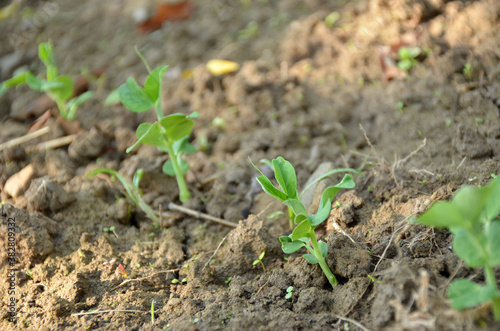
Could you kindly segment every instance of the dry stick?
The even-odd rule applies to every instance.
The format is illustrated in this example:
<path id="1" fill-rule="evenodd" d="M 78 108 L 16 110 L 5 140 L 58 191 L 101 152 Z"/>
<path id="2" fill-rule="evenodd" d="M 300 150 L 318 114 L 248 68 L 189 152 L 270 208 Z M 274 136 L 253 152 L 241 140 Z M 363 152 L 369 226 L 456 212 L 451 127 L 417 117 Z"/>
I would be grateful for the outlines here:
<path id="1" fill-rule="evenodd" d="M 49 127 L 44 127 L 32 133 L 27 134 L 21 137 L 13 139 L 0 145 L 0 152 L 8 148 L 14 147 L 37 138 L 48 133 L 49 133 L 50 129 Z"/>
<path id="2" fill-rule="evenodd" d="M 71 135 L 60 137 L 55 139 L 40 143 L 34 146 L 31 146 L 27 147 L 27 151 L 32 152 L 41 152 L 45 150 L 58 148 L 64 146 L 68 145 L 75 141 L 78 135 L 74 134 L 75 135 Z"/>
<path id="3" fill-rule="evenodd" d="M 221 241 L 216 249 L 212 255 L 208 260 L 204 266 L 201 271 L 203 271 L 208 265 L 212 259 L 217 253 L 223 243 L 226 239 L 228 237 L 229 233 L 221 240 Z"/>
<path id="4" fill-rule="evenodd" d="M 116 312 L 131 313 L 151 313 L 148 311 L 130 310 L 101 310 L 103 311 L 99 311 L 80 313 L 75 313 L 70 315 L 73 316 L 78 316 L 91 315 L 105 313 L 112 313 Z"/>
<path id="5" fill-rule="evenodd" d="M 212 221 L 226 226 L 236 228 L 238 224 L 231 222 L 227 221 L 207 214 L 196 211 L 173 203 L 169 203 L 168 208 L 172 210 L 178 211 L 183 213 L 200 219 L 204 219 Z"/>
<path id="6" fill-rule="evenodd" d="M 332 315 L 340 320 L 343 320 L 347 322 L 349 322 L 355 325 L 364 331 L 369 331 L 371 330 L 367 328 L 361 324 L 361 323 L 354 320 L 350 318 L 339 316 L 341 315 L 334 315 L 336 314 Z"/>
<path id="7" fill-rule="evenodd" d="M 163 271 L 156 272 L 148 276 L 140 278 L 133 279 L 129 279 L 124 281 L 118 285 L 109 290 L 110 292 L 130 282 L 136 281 L 140 281 L 145 280 L 159 274 L 176 272 L 180 270 L 180 268 L 178 269 L 174 269 Z"/>

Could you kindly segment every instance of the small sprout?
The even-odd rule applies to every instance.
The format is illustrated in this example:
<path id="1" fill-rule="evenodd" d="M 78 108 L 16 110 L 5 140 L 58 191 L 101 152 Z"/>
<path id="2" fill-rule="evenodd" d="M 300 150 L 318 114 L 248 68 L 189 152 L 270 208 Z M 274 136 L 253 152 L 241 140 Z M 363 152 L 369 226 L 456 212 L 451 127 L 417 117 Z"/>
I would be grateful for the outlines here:
<path id="1" fill-rule="evenodd" d="M 93 92 L 88 91 L 76 97 L 72 98 L 74 91 L 74 83 L 73 78 L 67 75 L 58 75 L 59 70 L 55 62 L 55 58 L 53 52 L 53 46 L 49 43 L 40 43 L 38 56 L 46 68 L 46 79 L 38 78 L 29 71 L 25 71 L 0 84 L 0 97 L 11 87 L 27 84 L 33 90 L 44 92 L 55 102 L 62 117 L 70 121 L 74 120 L 78 107 L 93 96 Z"/>
<path id="2" fill-rule="evenodd" d="M 258 35 L 259 33 L 259 26 L 256 22 L 252 21 L 245 27 L 245 28 L 239 31 L 238 35 L 238 39 L 241 40 L 246 40 L 254 37 Z"/>
<path id="3" fill-rule="evenodd" d="M 215 117 L 212 121 L 212 126 L 216 128 L 220 128 L 221 130 L 225 131 L 227 127 L 226 121 L 223 118 L 219 117 Z"/>
<path id="4" fill-rule="evenodd" d="M 417 135 L 420 137 L 422 137 L 422 131 L 421 130 L 417 130 Z"/>
<path id="5" fill-rule="evenodd" d="M 196 261 L 198 258 L 198 256 L 195 256 L 190 259 L 192 261 Z"/>
<path id="6" fill-rule="evenodd" d="M 155 236 L 155 234 L 156 233 L 153 232 L 149 233 L 148 237 L 149 236 L 151 238 Z"/>
<path id="7" fill-rule="evenodd" d="M 119 237 L 115 231 L 115 226 L 110 226 L 112 227 L 107 228 L 109 227 L 105 227 L 103 228 L 103 232 L 111 232 L 117 237 L 115 238 L 119 238 Z"/>
<path id="8" fill-rule="evenodd" d="M 425 180 L 421 180 L 417 182 L 420 184 L 426 184 L 427 182 L 426 178 Z"/>
<path id="9" fill-rule="evenodd" d="M 293 286 L 289 286 L 286 290 L 287 294 L 286 292 L 285 299 L 287 299 L 287 300 L 292 298 L 293 294 L 293 288 L 294 290 Z"/>
<path id="10" fill-rule="evenodd" d="M 25 272 L 28 277 L 32 279 L 33 279 L 33 277 L 32 273 L 30 269 L 26 269 Z"/>
<path id="11" fill-rule="evenodd" d="M 398 51 L 398 56 L 399 60 L 397 64 L 398 67 L 407 73 L 408 71 L 414 67 L 416 67 L 418 63 L 416 59 L 421 53 L 421 49 L 417 47 L 410 48 L 404 47 L 400 47 Z"/>
<path id="12" fill-rule="evenodd" d="M 167 325 L 165 325 L 163 329 L 165 330 L 169 328 L 170 327 L 170 323 L 167 323 Z"/>
<path id="13" fill-rule="evenodd" d="M 112 169 L 106 168 L 98 168 L 88 173 L 87 177 L 91 178 L 100 173 L 105 173 L 111 176 L 118 179 L 126 190 L 126 196 L 147 215 L 150 219 L 159 224 L 159 219 L 151 208 L 142 198 L 142 194 L 139 188 L 139 185 L 144 173 L 144 169 L 138 169 L 134 174 L 132 182 L 127 180 L 117 171 Z"/>
<path id="14" fill-rule="evenodd" d="M 136 265 L 136 268 L 140 268 L 141 266 L 140 262 L 139 264 L 138 262 Z"/>
<path id="15" fill-rule="evenodd" d="M 199 318 L 194 318 L 193 323 L 194 324 L 196 324 L 199 320 Z"/>
<path id="16" fill-rule="evenodd" d="M 253 261 L 253 267 L 254 267 L 258 264 L 260 263 L 263 269 L 263 271 L 265 271 L 265 267 L 263 261 L 262 261 L 265 255 L 265 251 L 263 251 L 259 256 L 259 258 L 257 260 Z"/>
<path id="17" fill-rule="evenodd" d="M 173 284 L 178 284 L 181 282 L 177 279 L 174 279 L 170 282 Z"/>
<path id="18" fill-rule="evenodd" d="M 452 247 L 455 254 L 471 268 L 483 267 L 485 285 L 480 285 L 468 279 L 461 279 L 453 281 L 449 287 L 447 293 L 452 302 L 452 307 L 459 310 L 471 308 L 491 301 L 495 320 L 500 321 L 500 294 L 495 276 L 494 268 L 500 265 L 500 223 L 498 219 L 500 212 L 500 178 L 495 178 L 485 187 L 464 186 L 455 194 L 451 202 L 438 201 L 416 220 L 425 225 L 449 229 L 454 234 Z"/>
<path id="19" fill-rule="evenodd" d="M 484 119 L 480 118 L 475 118 L 475 123 L 478 124 L 483 124 L 484 123 Z"/>
<path id="20" fill-rule="evenodd" d="M 335 11 L 331 13 L 324 19 L 324 24 L 328 27 L 330 28 L 333 27 L 336 22 L 340 19 L 340 14 L 337 12 Z"/>
<path id="21" fill-rule="evenodd" d="M 288 236 L 282 236 L 278 238 L 282 244 L 282 249 L 285 254 L 292 254 L 302 248 L 306 248 L 309 253 L 302 256 L 312 264 L 319 264 L 322 270 L 332 287 L 335 287 L 338 283 L 325 260 L 328 253 L 328 243 L 316 240 L 315 228 L 324 222 L 328 217 L 332 208 L 332 202 L 334 198 L 341 189 L 349 189 L 355 186 L 352 175 L 346 174 L 340 183 L 334 186 L 327 187 L 323 192 L 319 206 L 316 214 L 309 215 L 306 208 L 300 200 L 304 193 L 313 185 L 317 182 L 335 173 L 351 171 L 360 175 L 358 171 L 351 169 L 336 169 L 326 173 L 319 177 L 305 188 L 299 196 L 297 189 L 297 179 L 295 170 L 291 164 L 282 157 L 272 160 L 272 167 L 276 179 L 281 189 L 276 188 L 267 176 L 266 176 L 250 161 L 261 174 L 257 179 L 264 192 L 282 202 L 289 208 L 290 220 L 290 225 L 292 229 L 292 233 Z"/>
<path id="22" fill-rule="evenodd" d="M 469 182 L 473 182 L 473 181 L 477 180 L 477 176 L 475 176 L 473 177 L 468 179 Z"/>
<path id="23" fill-rule="evenodd" d="M 446 127 L 450 127 L 452 123 L 452 120 L 451 119 L 447 119 L 445 122 Z"/>
<path id="24" fill-rule="evenodd" d="M 153 300 L 152 299 L 151 306 L 151 321 L 153 325 L 155 321 L 154 309 L 154 305 L 155 301 Z"/>
<path id="25" fill-rule="evenodd" d="M 238 70 L 239 68 L 239 64 L 235 62 L 224 60 L 218 59 L 214 59 L 209 61 L 208 61 L 206 65 L 206 69 L 214 76 L 220 76 L 234 72 Z"/>
<path id="26" fill-rule="evenodd" d="M 188 280 L 187 278 L 183 278 L 182 280 L 181 278 L 181 283 L 183 284 L 187 284 Z"/>
<path id="27" fill-rule="evenodd" d="M 78 256 L 79 254 L 80 258 L 84 258 L 84 255 L 82 251 L 80 250 L 78 250 Z"/>
<path id="28" fill-rule="evenodd" d="M 227 281 L 226 279 L 225 282 L 227 284 L 229 284 L 231 281 L 233 277 L 228 277 Z"/>
<path id="29" fill-rule="evenodd" d="M 466 78 L 471 79 L 472 75 L 472 71 L 471 70 L 472 68 L 470 63 L 466 63 L 463 69 L 463 73 Z"/>
<path id="30" fill-rule="evenodd" d="M 188 270 L 189 268 L 189 264 L 186 263 L 183 267 L 186 269 L 184 270 Z"/>
<path id="31" fill-rule="evenodd" d="M 493 179 L 497 178 L 497 175 L 493 173 L 490 175 Z"/>
<path id="32" fill-rule="evenodd" d="M 404 102 L 400 101 L 399 100 L 396 104 L 396 106 L 400 114 L 403 114 L 403 109 L 405 105 Z"/>

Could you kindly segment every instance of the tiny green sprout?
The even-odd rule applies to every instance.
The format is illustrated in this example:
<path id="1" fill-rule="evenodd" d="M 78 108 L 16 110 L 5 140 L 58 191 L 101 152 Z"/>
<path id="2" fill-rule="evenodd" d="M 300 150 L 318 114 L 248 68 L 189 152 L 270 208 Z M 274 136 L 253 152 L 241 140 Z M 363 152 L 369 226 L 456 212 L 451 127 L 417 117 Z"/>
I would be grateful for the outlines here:
<path id="1" fill-rule="evenodd" d="M 493 173 L 490 175 L 493 179 L 497 178 L 497 175 Z"/>
<path id="2" fill-rule="evenodd" d="M 258 35 L 259 33 L 259 25 L 255 21 L 251 21 L 245 28 L 239 31 L 238 35 L 238 39 L 241 40 L 247 40 L 252 38 Z"/>
<path id="3" fill-rule="evenodd" d="M 279 218 L 279 216 L 284 215 L 284 212 L 280 211 L 277 211 L 273 212 L 271 214 L 267 215 L 267 219 L 270 219 L 271 220 Z"/>
<path id="4" fill-rule="evenodd" d="M 484 119 L 480 118 L 475 118 L 475 123 L 478 124 L 483 124 L 484 123 Z"/>
<path id="5" fill-rule="evenodd" d="M 469 182 L 473 182 L 473 181 L 477 180 L 477 176 L 475 176 L 473 177 L 468 179 Z"/>
<path id="6" fill-rule="evenodd" d="M 463 71 L 464 76 L 469 79 L 471 79 L 472 75 L 472 70 L 471 70 L 472 68 L 470 63 L 466 63 L 464 67 L 462 73 Z"/>
<path id="7" fill-rule="evenodd" d="M 226 130 L 227 126 L 226 120 L 221 117 L 215 117 L 212 121 L 212 123 L 211 123 L 213 127 L 218 128 L 224 131 Z"/>
<path id="8" fill-rule="evenodd" d="M 25 272 L 28 277 L 32 279 L 33 279 L 33 277 L 32 273 L 30 269 L 26 269 Z"/>
<path id="9" fill-rule="evenodd" d="M 141 266 L 140 262 L 139 264 L 138 262 L 136 265 L 136 268 L 140 268 Z"/>
<path id="10" fill-rule="evenodd" d="M 148 237 L 149 236 L 151 238 L 155 236 L 155 234 L 156 233 L 153 232 L 149 233 Z"/>
<path id="11" fill-rule="evenodd" d="M 400 114 L 403 114 L 403 109 L 405 105 L 404 102 L 400 101 L 399 100 L 396 104 L 396 108 L 397 108 Z"/>
<path id="12" fill-rule="evenodd" d="M 333 27 L 336 22 L 340 19 L 340 13 L 335 11 L 331 13 L 324 19 L 324 24 L 328 27 L 330 28 Z"/>
<path id="13" fill-rule="evenodd" d="M 188 280 L 187 278 L 183 278 L 182 280 L 181 278 L 181 283 L 183 284 L 187 284 Z"/>
<path id="14" fill-rule="evenodd" d="M 194 324 L 196 324 L 199 320 L 199 318 L 194 318 L 193 323 Z"/>
<path id="15" fill-rule="evenodd" d="M 84 258 L 84 255 L 82 251 L 80 250 L 78 250 L 78 254 L 80 258 Z"/>
<path id="16" fill-rule="evenodd" d="M 169 328 L 170 327 L 170 323 L 167 323 L 167 325 L 165 325 L 163 329 L 165 330 Z"/>
<path id="17" fill-rule="evenodd" d="M 259 256 L 259 258 L 254 261 L 253 262 L 252 264 L 254 268 L 257 264 L 259 264 L 260 263 L 263 269 L 263 271 L 265 271 L 265 267 L 263 261 L 262 261 L 265 255 L 265 251 L 263 251 Z"/>
<path id="18" fill-rule="evenodd" d="M 173 284 L 178 284 L 181 282 L 177 279 L 174 279 L 170 282 Z"/>
<path id="19" fill-rule="evenodd" d="M 154 324 L 155 320 L 154 309 L 154 305 L 155 301 L 153 300 L 152 299 L 151 306 L 151 323 Z"/>
<path id="20" fill-rule="evenodd" d="M 136 133 L 138 139 L 136 143 L 125 151 L 128 153 L 138 146 L 144 144 L 156 146 L 160 151 L 165 152 L 169 155 L 169 159 L 164 164 L 162 169 L 165 174 L 176 177 L 179 190 L 179 199 L 183 203 L 190 199 L 191 196 L 184 177 L 189 167 L 188 163 L 181 157 L 185 154 L 192 153 L 196 151 L 195 147 L 188 142 L 194 123 L 193 119 L 199 116 L 198 112 L 194 112 L 189 115 L 185 115 L 181 113 L 176 113 L 166 116 L 163 115 L 161 103 L 161 95 L 163 79 L 168 66 L 161 66 L 152 70 L 136 47 L 136 51 L 150 73 L 144 84 L 144 87 L 140 87 L 134 78 L 129 77 L 126 82 L 118 88 L 118 92 L 121 103 L 128 109 L 133 112 L 139 113 L 147 111 L 154 108 L 157 116 L 157 121 L 153 123 L 143 123 L 138 126 Z"/>
<path id="21" fill-rule="evenodd" d="M 299 196 L 297 189 L 297 179 L 295 171 L 291 163 L 280 157 L 272 160 L 272 167 L 277 182 L 281 190 L 275 187 L 267 177 L 250 161 L 255 168 L 262 174 L 256 178 L 265 193 L 284 203 L 289 209 L 292 232 L 289 236 L 282 236 L 278 238 L 282 244 L 282 249 L 285 254 L 292 254 L 302 248 L 306 248 L 310 254 L 304 254 L 303 257 L 312 264 L 319 264 L 322 270 L 332 287 L 336 286 L 338 282 L 325 260 L 328 253 L 328 243 L 316 239 L 315 228 L 325 221 L 328 217 L 332 208 L 332 202 L 334 198 L 341 189 L 349 189 L 355 186 L 352 175 L 346 174 L 339 184 L 326 188 L 323 192 L 319 206 L 316 214 L 309 215 L 306 208 L 300 200 L 303 194 L 315 183 L 323 179 L 332 174 L 347 171 L 359 174 L 358 171 L 351 169 L 336 169 L 326 173 L 314 181 L 305 188 Z"/>
<path id="22" fill-rule="evenodd" d="M 454 235 L 452 248 L 455 254 L 471 268 L 483 267 L 486 285 L 480 285 L 468 279 L 461 279 L 453 281 L 450 285 L 447 292 L 452 302 L 452 307 L 459 310 L 473 307 L 491 301 L 495 320 L 500 321 L 500 294 L 495 276 L 494 268 L 500 265 L 500 207 L 500 178 L 495 178 L 485 187 L 464 186 L 455 194 L 451 202 L 440 201 L 435 203 L 423 214 L 418 218 L 418 222 L 428 226 L 447 228 Z"/>
<path id="23" fill-rule="evenodd" d="M 225 283 L 228 284 L 230 283 L 233 277 L 231 277 L 231 276 L 226 279 L 228 280 L 225 280 Z"/>
<path id="24" fill-rule="evenodd" d="M 124 187 L 126 191 L 126 196 L 136 205 L 154 222 L 158 224 L 161 222 L 158 217 L 148 204 L 142 199 L 142 194 L 139 188 L 139 185 L 144 173 L 143 169 L 138 169 L 134 174 L 132 182 L 130 182 L 123 177 L 118 171 L 112 169 L 106 168 L 98 168 L 88 173 L 87 177 L 91 178 L 100 173 L 105 173 L 114 177 L 118 178 L 118 179 Z"/>
<path id="25" fill-rule="evenodd" d="M 397 64 L 398 67 L 406 72 L 407 72 L 414 67 L 416 67 L 418 63 L 416 59 L 421 53 L 421 49 L 417 47 L 410 48 L 406 47 L 400 47 L 398 51 L 398 56 L 399 60 Z"/>
<path id="26" fill-rule="evenodd" d="M 38 91 L 45 92 L 56 104 L 62 117 L 70 121 L 74 120 L 78 107 L 93 96 L 93 92 L 88 91 L 76 97 L 72 98 L 74 91 L 74 83 L 73 78 L 67 75 L 59 75 L 53 52 L 53 46 L 49 43 L 40 43 L 38 56 L 46 68 L 46 79 L 38 78 L 29 71 L 25 71 L 18 74 L 12 78 L 0 84 L 0 97 L 11 87 L 27 84 L 32 89 Z"/>
<path id="27" fill-rule="evenodd" d="M 119 237 L 115 231 L 116 227 L 115 229 L 115 226 L 110 226 L 112 227 L 107 228 L 109 227 L 105 227 L 103 228 L 103 232 L 112 232 L 115 236 L 116 238 L 120 238 Z"/>
<path id="28" fill-rule="evenodd" d="M 289 286 L 286 290 L 285 300 L 286 298 L 287 300 L 292 298 L 293 294 L 293 288 L 294 290 L 293 286 Z"/>
<path id="29" fill-rule="evenodd" d="M 193 257 L 189 260 L 194 261 L 198 260 L 198 256 L 195 256 Z"/>
<path id="30" fill-rule="evenodd" d="M 152 263 L 150 262 L 149 261 L 149 266 L 151 270 L 154 270 L 154 267 Z"/>

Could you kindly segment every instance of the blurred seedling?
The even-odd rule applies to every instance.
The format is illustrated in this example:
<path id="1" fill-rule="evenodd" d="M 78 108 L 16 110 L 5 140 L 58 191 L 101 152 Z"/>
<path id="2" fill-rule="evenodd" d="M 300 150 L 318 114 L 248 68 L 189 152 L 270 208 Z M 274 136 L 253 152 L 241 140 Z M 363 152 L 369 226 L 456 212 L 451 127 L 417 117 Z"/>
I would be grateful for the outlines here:
<path id="1" fill-rule="evenodd" d="M 272 166 L 276 180 L 281 190 L 275 187 L 267 177 L 252 163 L 261 174 L 257 179 L 264 192 L 282 202 L 289 208 L 291 216 L 292 233 L 288 236 L 283 236 L 279 238 L 284 253 L 291 254 L 304 247 L 308 250 L 310 254 L 304 254 L 303 257 L 312 264 L 319 264 L 322 270 L 332 287 L 336 286 L 338 282 L 324 259 L 328 253 L 328 243 L 316 240 L 315 228 L 325 221 L 328 217 L 332 208 L 332 201 L 340 190 L 353 188 L 355 184 L 351 175 L 346 174 L 340 183 L 334 186 L 330 186 L 323 191 L 317 213 L 309 216 L 306 208 L 300 200 L 302 194 L 316 182 L 333 172 L 332 171 L 320 177 L 315 181 L 306 187 L 299 197 L 297 189 L 297 180 L 295 170 L 290 163 L 281 156 L 272 160 Z M 338 168 L 335 172 L 342 172 Z M 349 171 L 357 171 L 350 169 Z"/>
<path id="2" fill-rule="evenodd" d="M 404 47 L 400 47 L 398 51 L 398 57 L 399 59 L 397 65 L 400 69 L 404 70 L 406 73 L 411 69 L 417 66 L 419 64 L 418 63 L 416 59 L 421 53 L 421 49 L 418 47 L 410 47 L 412 48 Z"/>
<path id="3" fill-rule="evenodd" d="M 116 238 L 120 238 L 119 237 L 115 231 L 115 226 L 110 226 L 112 227 L 105 227 L 103 228 L 103 232 L 109 233 L 113 233 L 114 234 Z"/>
<path id="4" fill-rule="evenodd" d="M 155 301 L 153 300 L 152 299 L 151 306 L 151 322 L 153 325 L 155 321 L 155 317 L 154 312 L 155 311 L 154 306 Z"/>
<path id="5" fill-rule="evenodd" d="M 452 245 L 454 253 L 471 268 L 483 267 L 486 285 L 480 285 L 468 279 L 461 279 L 453 281 L 449 287 L 447 293 L 452 302 L 452 307 L 459 310 L 473 307 L 491 301 L 495 320 L 500 321 L 500 294 L 495 276 L 494 268 L 500 265 L 500 178 L 495 178 L 486 187 L 479 187 L 465 186 L 456 193 L 451 202 L 437 202 L 416 220 L 425 225 L 448 229 L 454 236 Z"/>
<path id="6" fill-rule="evenodd" d="M 53 52 L 53 46 L 49 43 L 40 43 L 38 56 L 46 68 L 46 75 L 45 79 L 37 77 L 29 71 L 25 71 L 18 74 L 12 78 L 0 84 L 0 98 L 9 88 L 27 84 L 31 89 L 46 93 L 56 104 L 62 117 L 70 121 L 74 120 L 78 107 L 93 96 L 93 92 L 88 91 L 76 97 L 72 98 L 74 91 L 74 82 L 72 77 L 67 75 L 59 75 Z"/>
<path id="7" fill-rule="evenodd" d="M 252 265 L 254 266 L 252 267 L 255 267 L 260 263 L 262 267 L 264 272 L 265 272 L 265 266 L 262 260 L 263 260 L 263 259 L 265 255 L 265 251 L 263 251 L 259 256 L 259 258 L 254 261 L 253 261 Z"/>
<path id="8" fill-rule="evenodd" d="M 472 68 L 470 63 L 466 63 L 463 69 L 463 73 L 466 78 L 471 79 L 472 75 Z"/>
<path id="9" fill-rule="evenodd" d="M 163 172 L 171 176 L 175 176 L 179 189 L 179 198 L 182 203 L 188 200 L 191 196 L 186 184 L 184 176 L 188 169 L 188 164 L 182 157 L 183 154 L 194 152 L 196 149 L 188 142 L 194 123 L 193 119 L 199 116 L 198 112 L 194 112 L 189 115 L 178 113 L 165 116 L 163 115 L 161 103 L 161 92 L 163 79 L 168 66 L 161 66 L 151 70 L 147 62 L 136 47 L 136 52 L 143 62 L 149 73 L 143 87 L 140 87 L 134 78 L 129 77 L 126 82 L 118 88 L 118 95 L 121 102 L 126 108 L 133 112 L 139 113 L 147 111 L 154 108 L 158 119 L 153 124 L 149 123 L 143 123 L 138 126 L 136 133 L 138 139 L 136 143 L 127 149 L 127 153 L 142 144 L 146 144 L 156 146 L 160 151 L 168 153 L 169 158 L 163 166 Z"/>
<path id="10" fill-rule="evenodd" d="M 124 187 L 126 191 L 126 196 L 147 215 L 150 219 L 159 224 L 160 221 L 158 217 L 151 208 L 142 198 L 142 194 L 139 188 L 139 185 L 144 173 L 143 169 L 138 169 L 134 174 L 132 182 L 130 182 L 123 177 L 118 171 L 112 169 L 106 168 L 98 168 L 88 173 L 86 177 L 92 177 L 98 174 L 105 173 L 118 179 Z"/>
<path id="11" fill-rule="evenodd" d="M 231 282 L 232 278 L 233 277 L 228 277 L 226 281 L 225 279 L 225 283 L 228 284 Z"/>
<path id="12" fill-rule="evenodd" d="M 293 286 L 289 286 L 286 290 L 285 300 L 286 299 L 288 300 L 292 298 L 293 294 L 293 288 L 294 290 Z"/>

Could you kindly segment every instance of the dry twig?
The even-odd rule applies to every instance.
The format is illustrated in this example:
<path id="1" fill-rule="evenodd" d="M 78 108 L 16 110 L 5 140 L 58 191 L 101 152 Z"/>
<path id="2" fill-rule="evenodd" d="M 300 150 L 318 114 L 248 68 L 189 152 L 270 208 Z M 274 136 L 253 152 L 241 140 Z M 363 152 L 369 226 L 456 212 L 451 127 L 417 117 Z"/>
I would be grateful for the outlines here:
<path id="1" fill-rule="evenodd" d="M 203 213 L 172 203 L 169 203 L 168 208 L 172 210 L 178 211 L 183 213 L 200 219 L 204 219 L 212 221 L 229 227 L 236 228 L 238 224 L 228 221 Z"/>
<path id="2" fill-rule="evenodd" d="M 44 127 L 32 133 L 30 133 L 18 138 L 15 138 L 2 144 L 0 144 L 0 152 L 8 148 L 14 147 L 37 138 L 48 133 L 49 133 L 50 129 L 49 127 Z"/>

